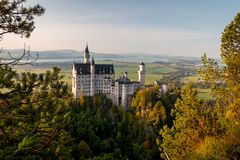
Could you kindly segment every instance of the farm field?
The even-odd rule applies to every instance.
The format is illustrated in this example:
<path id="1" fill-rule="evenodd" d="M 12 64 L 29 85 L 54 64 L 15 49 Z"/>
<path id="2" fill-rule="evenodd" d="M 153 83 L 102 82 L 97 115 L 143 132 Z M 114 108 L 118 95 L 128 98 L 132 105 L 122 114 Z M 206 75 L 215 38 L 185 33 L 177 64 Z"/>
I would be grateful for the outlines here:
<path id="1" fill-rule="evenodd" d="M 214 97 L 212 97 L 211 93 L 210 95 L 211 89 L 201 89 L 197 88 L 198 92 L 198 97 L 201 99 L 207 100 L 212 99 L 214 99 Z"/>
<path id="2" fill-rule="evenodd" d="M 181 81 L 181 82 L 186 83 L 195 82 L 199 80 L 200 78 L 201 80 L 201 76 L 198 74 L 190 76 L 187 77 L 184 77 Z"/>
<path id="3" fill-rule="evenodd" d="M 146 84 L 153 84 L 155 80 L 157 80 L 161 79 L 164 74 L 176 71 L 174 68 L 175 67 L 169 67 L 169 66 L 151 63 L 147 63 L 145 64 L 146 68 Z M 115 71 L 115 77 L 117 78 L 122 75 L 126 72 L 128 73 L 128 76 L 131 80 L 136 81 L 138 80 L 138 77 L 139 63 L 133 62 L 134 63 L 124 62 L 112 62 L 114 63 Z M 18 67 L 14 69 L 18 71 L 19 72 L 30 72 L 39 74 L 40 73 L 45 73 L 47 69 L 48 70 L 51 70 L 51 67 L 43 68 L 45 67 L 39 66 L 41 67 L 35 66 L 24 66 L 22 67 Z M 71 85 L 71 69 L 72 65 L 70 63 L 69 66 L 65 67 L 67 66 L 61 67 L 63 66 L 59 65 L 60 68 L 62 68 L 61 73 L 64 76 L 63 81 Z M 102 61 L 101 63 L 109 63 L 111 62 L 106 62 Z"/>
<path id="4" fill-rule="evenodd" d="M 146 85 L 153 84 L 155 80 L 157 80 L 161 79 L 163 75 L 172 72 L 176 71 L 176 69 L 172 66 L 164 65 L 153 63 L 147 63 L 145 64 L 146 68 Z M 117 78 L 122 75 L 126 72 L 128 73 L 128 77 L 132 80 L 137 82 L 138 78 L 139 63 L 133 62 L 120 62 L 104 61 L 100 61 L 100 63 L 113 63 L 115 68 L 115 78 Z M 22 67 L 18 67 L 14 69 L 18 71 L 19 72 L 30 72 L 38 74 L 40 73 L 44 73 L 48 70 L 49 70 L 53 69 L 49 66 L 45 68 L 41 66 L 40 67 L 36 66 L 24 66 Z M 71 77 L 72 77 L 71 73 L 71 69 L 72 65 L 70 64 L 68 65 L 63 67 L 62 65 L 58 65 L 58 67 L 62 68 L 61 71 L 61 75 L 63 75 L 63 81 L 69 85 L 70 87 L 71 85 Z M 210 89 L 205 89 L 195 88 L 197 89 L 199 93 L 198 95 L 200 99 L 210 99 L 214 98 L 210 95 Z M 180 81 L 184 83 L 185 84 L 195 82 L 201 78 L 201 76 L 197 74 L 191 76 L 185 77 Z"/>
<path id="5" fill-rule="evenodd" d="M 212 97 L 211 93 L 210 95 L 211 89 L 209 88 L 204 89 L 202 88 L 194 88 L 197 89 L 198 93 L 198 97 L 201 99 L 207 100 L 212 99 L 214 99 L 214 97 Z M 180 81 L 185 84 L 192 83 L 196 82 L 201 79 L 201 76 L 198 74 L 190 76 L 187 77 L 185 77 Z"/>

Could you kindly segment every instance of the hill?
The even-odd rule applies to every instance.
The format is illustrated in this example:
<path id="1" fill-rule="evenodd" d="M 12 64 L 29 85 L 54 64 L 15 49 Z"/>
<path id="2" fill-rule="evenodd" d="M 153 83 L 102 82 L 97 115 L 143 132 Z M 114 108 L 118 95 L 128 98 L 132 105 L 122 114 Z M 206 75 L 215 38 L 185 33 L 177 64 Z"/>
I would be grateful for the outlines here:
<path id="1" fill-rule="evenodd" d="M 136 54 L 128 53 L 120 53 L 116 54 L 112 53 L 99 53 L 91 52 L 90 54 L 98 61 L 123 62 L 142 62 L 154 63 L 169 64 L 173 63 L 182 64 L 188 64 L 192 65 L 201 64 L 201 60 L 200 58 L 192 57 L 170 56 L 166 55 L 156 55 L 145 53 L 134 53 Z M 32 55 L 38 54 L 39 56 L 38 62 L 40 63 L 45 62 L 65 62 L 82 61 L 83 55 L 83 51 L 79 51 L 67 49 L 63 49 L 65 50 L 56 50 L 36 51 L 31 51 Z M 3 54 L 6 58 L 7 54 L 7 52 L 11 53 L 15 57 L 19 56 L 23 53 L 23 49 L 17 49 L 13 50 L 4 50 L 5 54 Z"/>

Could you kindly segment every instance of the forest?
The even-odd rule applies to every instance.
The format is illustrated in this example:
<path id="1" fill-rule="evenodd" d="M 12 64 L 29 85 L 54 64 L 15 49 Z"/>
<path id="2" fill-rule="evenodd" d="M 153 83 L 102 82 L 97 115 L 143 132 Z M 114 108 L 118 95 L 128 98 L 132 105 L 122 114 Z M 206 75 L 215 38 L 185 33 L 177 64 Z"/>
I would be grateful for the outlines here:
<path id="1" fill-rule="evenodd" d="M 139 90 L 133 97 L 131 106 L 125 110 L 120 106 L 116 106 L 101 93 L 92 97 L 81 97 L 77 100 L 73 99 L 70 88 L 64 83 L 59 68 L 55 67 L 43 74 L 37 74 L 28 72 L 19 74 L 11 68 L 17 65 L 34 64 L 35 60 L 30 58 L 31 53 L 26 47 L 21 57 L 14 57 L 2 49 L 0 54 L 7 54 L 8 58 L 0 56 L 0 159 L 91 159 L 95 160 L 130 159 L 150 160 L 155 159 L 178 160 L 188 159 L 211 160 L 235 160 L 240 159 L 240 74 L 240 12 L 234 19 L 228 24 L 222 33 L 220 51 L 224 67 L 220 67 L 214 59 L 208 58 L 205 53 L 202 58 L 202 66 L 199 72 L 206 83 L 211 89 L 211 93 L 214 99 L 210 101 L 198 98 L 196 90 L 190 85 L 180 87 L 169 81 L 169 89 L 166 93 L 160 92 L 158 86 L 150 87 Z M 45 10 L 41 5 L 25 6 L 26 0 L 1 0 L 0 5 L 0 42 L 9 34 L 14 34 L 25 37 L 30 37 L 35 27 L 34 19 L 44 14 Z"/>

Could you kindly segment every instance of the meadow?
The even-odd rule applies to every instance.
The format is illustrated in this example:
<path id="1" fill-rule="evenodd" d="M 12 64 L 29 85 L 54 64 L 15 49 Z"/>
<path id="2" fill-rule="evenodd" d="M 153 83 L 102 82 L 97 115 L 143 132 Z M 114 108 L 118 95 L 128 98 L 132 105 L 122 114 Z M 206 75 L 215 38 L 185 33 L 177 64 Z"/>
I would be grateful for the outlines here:
<path id="1" fill-rule="evenodd" d="M 30 72 L 39 74 L 40 73 L 44 73 L 48 70 L 52 70 L 52 66 L 57 66 L 61 68 L 61 75 L 63 75 L 63 81 L 69 85 L 71 87 L 72 71 L 71 69 L 72 65 L 70 62 L 69 64 L 49 65 L 29 66 L 23 66 L 15 68 L 18 72 Z M 153 84 L 155 80 L 160 80 L 163 76 L 164 75 L 169 73 L 176 72 L 175 65 L 166 65 L 155 63 L 145 63 L 146 71 L 146 84 L 149 85 Z M 114 63 L 115 73 L 115 78 L 117 78 L 124 74 L 126 71 L 128 74 L 129 79 L 130 79 L 134 81 L 138 81 L 138 77 L 139 63 L 135 62 L 128 62 L 108 61 L 101 61 L 98 63 L 103 64 L 105 63 L 110 64 Z M 199 91 L 198 96 L 201 99 L 213 99 L 213 98 L 210 93 L 210 89 L 205 89 L 195 88 Z M 182 78 L 181 82 L 185 84 L 192 83 L 197 81 L 202 78 L 201 77 L 200 75 L 196 74 L 195 75 L 184 77 Z"/>
<path id="2" fill-rule="evenodd" d="M 198 97 L 201 99 L 207 100 L 214 99 L 214 98 L 211 94 L 211 89 L 209 88 L 195 88 L 198 92 Z M 197 81 L 202 79 L 202 77 L 198 74 L 190 76 L 186 77 L 183 77 L 181 81 L 183 83 L 186 85 L 186 84 L 193 83 L 197 82 Z"/>
<path id="3" fill-rule="evenodd" d="M 146 70 L 146 84 L 153 84 L 155 80 L 160 80 L 164 74 L 165 74 L 176 71 L 176 69 L 175 68 L 171 66 L 158 64 L 154 63 L 147 63 L 145 64 Z M 138 77 L 139 63 L 133 62 L 116 62 L 102 61 L 99 63 L 112 63 L 114 64 L 115 72 L 115 78 L 117 78 L 127 72 L 128 74 L 129 79 L 133 80 L 134 81 L 138 81 Z M 39 65 L 41 66 L 24 66 L 13 68 L 16 70 L 21 73 L 22 72 L 41 73 L 45 73 L 47 69 L 48 70 L 49 70 L 53 69 L 49 66 L 45 66 Z M 72 71 L 71 69 L 72 65 L 70 64 L 68 65 L 59 65 L 57 66 L 61 68 L 61 75 L 63 75 L 63 81 L 67 83 L 68 83 L 69 87 L 71 85 Z"/>

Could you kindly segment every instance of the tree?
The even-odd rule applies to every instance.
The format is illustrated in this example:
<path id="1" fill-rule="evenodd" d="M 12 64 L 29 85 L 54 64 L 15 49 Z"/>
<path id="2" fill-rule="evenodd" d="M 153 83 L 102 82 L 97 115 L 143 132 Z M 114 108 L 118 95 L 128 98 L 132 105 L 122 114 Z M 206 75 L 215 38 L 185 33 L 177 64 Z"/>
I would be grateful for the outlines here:
<path id="1" fill-rule="evenodd" d="M 34 16 L 40 16 L 44 13 L 45 9 L 38 4 L 32 7 L 31 6 L 25 7 L 26 0 L 4 0 L 0 1 L 0 42 L 2 39 L 4 34 L 13 33 L 25 37 L 29 37 L 34 29 L 35 28 L 34 21 Z M 9 65 L 14 65 L 18 64 L 21 60 L 25 59 L 26 64 L 34 62 L 37 58 L 37 57 L 32 61 L 30 60 L 31 54 L 30 55 L 30 50 L 25 47 L 23 53 L 20 57 L 13 57 L 11 53 L 7 53 L 9 57 L 4 57 L 3 54 L 5 52 L 1 48 L 0 52 L 3 56 L 0 56 L 0 84 L 1 88 L 0 93 L 0 98 L 2 99 L 6 98 L 7 100 L 7 96 L 9 96 L 14 92 L 13 88 L 16 87 L 15 84 L 14 79 L 18 79 L 19 75 L 10 68 Z"/>
<path id="2" fill-rule="evenodd" d="M 80 160 L 82 160 L 86 159 L 91 156 L 92 152 L 89 146 L 86 142 L 82 141 L 78 144 L 80 155 Z"/>
<path id="3" fill-rule="evenodd" d="M 240 116 L 239 107 L 240 103 L 239 100 L 240 96 L 239 92 L 240 88 L 239 81 L 240 83 L 240 13 L 238 13 L 234 19 L 224 30 L 222 34 L 221 45 L 221 56 L 225 65 L 223 68 L 220 68 L 216 62 L 211 59 L 207 59 L 205 54 L 203 58 L 203 62 L 204 66 L 202 70 L 205 80 L 212 83 L 213 92 L 216 98 L 216 102 L 219 116 L 221 116 L 222 122 L 222 127 L 226 130 L 229 126 L 234 125 L 232 126 L 237 127 L 236 125 L 240 123 Z M 228 121 L 228 124 L 231 120 L 231 125 L 223 125 L 225 122 L 222 121 Z"/>
<path id="4" fill-rule="evenodd" d="M 226 71 L 229 80 L 231 79 L 234 83 L 235 84 L 240 82 L 240 63 L 239 65 L 240 57 L 240 13 L 238 13 L 234 19 L 224 30 L 221 40 L 221 56 L 226 66 L 225 73 Z"/>
<path id="5" fill-rule="evenodd" d="M 25 7 L 24 4 L 27 0 L 1 0 L 0 3 L 0 38 L 2 39 L 4 34 L 11 33 L 17 34 L 27 38 L 30 37 L 31 33 L 35 28 L 34 21 L 34 16 L 40 16 L 44 13 L 45 9 L 41 6 L 38 4 L 32 7 L 31 6 Z"/>
<path id="6" fill-rule="evenodd" d="M 226 85 L 225 89 L 218 89 L 223 97 L 219 98 L 218 105 L 221 106 L 222 112 L 222 118 L 221 123 L 226 132 L 222 139 L 222 144 L 225 148 L 220 148 L 226 153 L 228 153 L 226 157 L 234 159 L 239 159 L 240 151 L 239 152 L 240 144 L 239 138 L 240 134 L 238 129 L 240 126 L 240 113 L 239 109 L 240 103 L 239 98 L 240 100 L 240 92 L 239 94 L 240 86 L 240 46 L 240 12 L 235 17 L 233 21 L 225 28 L 222 34 L 221 45 L 221 56 L 226 66 L 223 71 L 223 75 L 222 76 Z M 225 105 L 225 109 L 222 105 L 223 101 Z"/>
<path id="7" fill-rule="evenodd" d="M 26 37 L 26 38 L 30 37 L 31 33 L 35 28 L 34 17 L 36 16 L 40 16 L 44 14 L 45 10 L 43 7 L 38 4 L 34 6 L 23 6 L 26 2 L 26 0 L 1 0 L 0 3 L 0 42 L 3 38 L 3 36 L 9 33 L 12 33 L 17 35 L 21 35 L 21 37 Z M 0 65 L 13 65 L 18 64 L 23 58 L 26 62 L 23 64 L 34 62 L 38 57 L 38 56 L 32 59 L 34 60 L 29 59 L 32 58 L 30 53 L 29 48 L 24 47 L 24 50 L 21 56 L 17 57 L 12 56 L 12 54 L 8 52 L 4 57 L 3 53 L 4 53 L 3 49 L 0 50 L 0 52 L 2 55 L 0 58 Z"/>
<path id="8" fill-rule="evenodd" d="M 240 114 L 239 110 L 240 102 L 240 92 L 239 94 L 240 87 L 239 83 L 240 79 L 240 14 L 237 14 L 233 21 L 225 28 L 222 35 L 221 56 L 225 65 L 224 67 L 219 66 L 215 60 L 208 58 L 205 53 L 202 58 L 203 66 L 200 71 L 205 81 L 211 84 L 212 93 L 215 98 L 215 102 L 212 105 L 200 103 L 196 96 L 196 92 L 188 89 L 183 90 L 182 99 L 177 102 L 172 113 L 176 118 L 172 127 L 165 126 L 161 131 L 161 135 L 163 136 L 163 141 L 161 145 L 161 148 L 163 152 L 162 157 L 173 159 L 239 159 L 240 151 L 239 152 L 240 144 L 240 134 L 239 130 L 240 126 Z"/>
<path id="9" fill-rule="evenodd" d="M 65 125 L 69 120 L 69 115 L 67 108 L 70 95 L 65 84 L 61 80 L 62 76 L 59 76 L 60 69 L 54 67 L 53 72 L 48 71 L 44 74 L 24 73 L 20 74 L 12 70 L 11 65 L 19 64 L 20 60 L 25 59 L 27 64 L 31 53 L 25 48 L 22 56 L 16 58 L 10 53 L 6 53 L 10 56 L 7 58 L 1 57 L 0 60 L 0 140 L 0 159 L 10 159 L 23 158 L 37 159 L 40 157 L 48 157 L 63 158 L 69 157 L 69 153 L 68 149 L 64 149 L 66 144 L 71 144 L 71 137 L 63 129 Z M 0 38 L 2 41 L 4 34 L 13 33 L 28 38 L 35 27 L 34 22 L 34 17 L 42 15 L 44 12 L 44 8 L 39 5 L 25 7 L 26 0 L 2 0 L 0 3 Z M 1 50 L 1 54 L 3 54 L 3 50 Z M 57 152 L 61 150 L 60 154 Z"/>
<path id="10" fill-rule="evenodd" d="M 11 76 L 2 81 L 6 82 L 11 81 L 10 86 L 11 86 L 5 94 L 1 94 L 0 99 L 0 150 L 0 159 L 13 158 L 17 156 L 25 157 L 40 156 L 49 149 L 52 150 L 57 150 L 58 146 L 68 142 L 59 140 L 65 135 L 61 133 L 65 132 L 63 129 L 69 120 L 69 114 L 67 110 L 69 95 L 67 87 L 60 79 L 59 74 L 60 70 L 55 67 L 53 72 L 47 71 L 45 75 L 40 75 L 28 73 L 23 73 L 21 77 Z M 53 144 L 58 140 L 57 147 Z"/>
<path id="11" fill-rule="evenodd" d="M 161 134 L 163 138 L 163 142 L 161 143 L 162 157 L 165 158 L 169 158 L 174 160 L 181 159 L 195 159 L 199 158 L 198 155 L 198 151 L 199 147 L 204 140 L 208 137 L 213 136 L 216 130 L 216 122 L 215 115 L 212 109 L 205 107 L 202 103 L 197 97 L 197 91 L 192 89 L 191 87 L 188 87 L 182 90 L 182 99 L 178 99 L 175 105 L 175 109 L 172 110 L 172 114 L 173 114 L 175 118 L 174 125 L 171 127 L 164 126 L 162 130 L 161 129 Z"/>

